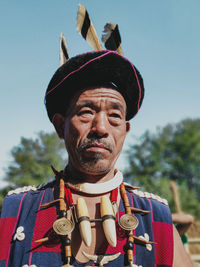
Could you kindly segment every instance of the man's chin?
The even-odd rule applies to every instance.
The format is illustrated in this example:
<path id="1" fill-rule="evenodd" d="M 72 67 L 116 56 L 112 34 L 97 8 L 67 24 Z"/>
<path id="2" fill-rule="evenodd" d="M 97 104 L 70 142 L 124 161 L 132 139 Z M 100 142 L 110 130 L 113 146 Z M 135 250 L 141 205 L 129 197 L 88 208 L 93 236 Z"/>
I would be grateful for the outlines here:
<path id="1" fill-rule="evenodd" d="M 94 164 L 100 160 L 104 158 L 102 157 L 104 157 L 102 153 L 100 153 L 94 152 L 96 153 L 91 152 L 86 154 L 85 154 L 83 158 L 82 156 L 82 162 L 86 162 L 84 163 L 90 162 L 90 163 L 94 162 Z"/>
<path id="2" fill-rule="evenodd" d="M 106 164 L 103 160 L 97 159 L 95 160 L 86 162 L 83 164 L 82 165 L 82 171 L 88 174 L 93 175 L 101 175 L 106 174 L 110 171 L 111 167 L 111 165 L 107 163 Z"/>

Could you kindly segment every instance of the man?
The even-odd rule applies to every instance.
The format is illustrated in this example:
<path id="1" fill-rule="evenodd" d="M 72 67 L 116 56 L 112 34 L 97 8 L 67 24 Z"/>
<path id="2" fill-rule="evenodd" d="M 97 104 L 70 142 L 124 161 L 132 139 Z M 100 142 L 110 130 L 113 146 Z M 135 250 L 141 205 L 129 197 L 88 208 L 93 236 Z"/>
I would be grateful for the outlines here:
<path id="1" fill-rule="evenodd" d="M 2 213 L 0 237 L 1 252 L 0 261 L 0 266 L 109 266 L 174 266 L 192 266 L 182 246 L 179 236 L 173 228 L 167 201 L 147 192 L 144 193 L 129 185 L 123 183 L 123 175 L 113 167 L 121 151 L 125 137 L 130 128 L 129 120 L 137 113 L 142 103 L 144 92 L 142 77 L 134 66 L 127 59 L 112 51 L 105 50 L 76 56 L 70 60 L 57 70 L 49 84 L 45 98 L 48 115 L 60 138 L 64 139 L 69 158 L 66 168 L 60 172 L 53 168 L 56 175 L 56 181 L 37 188 L 30 187 L 11 192 L 6 197 Z"/>

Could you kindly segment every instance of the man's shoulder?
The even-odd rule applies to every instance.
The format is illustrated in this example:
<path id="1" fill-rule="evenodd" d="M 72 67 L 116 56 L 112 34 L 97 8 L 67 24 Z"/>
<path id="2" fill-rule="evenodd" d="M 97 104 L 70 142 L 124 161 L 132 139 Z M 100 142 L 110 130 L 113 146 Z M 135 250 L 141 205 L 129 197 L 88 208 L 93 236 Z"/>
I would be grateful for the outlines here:
<path id="1" fill-rule="evenodd" d="M 7 194 L 7 196 L 16 195 L 20 195 L 22 193 L 26 193 L 30 191 L 36 191 L 38 190 L 37 186 L 33 185 L 33 187 L 31 184 L 30 186 L 26 186 L 17 188 L 13 190 L 10 190 Z"/>
<path id="2" fill-rule="evenodd" d="M 34 192 L 42 190 L 53 186 L 55 182 L 55 179 L 53 179 L 49 180 L 49 181 L 39 185 L 38 186 L 34 185 L 25 186 L 17 188 L 13 190 L 11 190 L 7 193 L 7 197 L 12 196 L 20 196 L 20 194 L 31 192 Z"/>
<path id="3" fill-rule="evenodd" d="M 170 224 L 172 224 L 171 214 L 170 209 L 168 205 L 168 201 L 166 199 L 162 198 L 159 196 L 152 193 L 146 192 L 136 189 L 130 189 L 129 185 L 128 187 L 127 185 L 127 190 L 132 193 L 133 199 L 133 203 L 135 208 L 138 208 L 144 210 L 148 210 L 150 213 L 154 221 L 164 222 Z"/>
<path id="4" fill-rule="evenodd" d="M 158 195 L 148 192 L 143 191 L 136 189 L 131 185 L 127 183 L 125 183 L 125 187 L 130 191 L 136 196 L 143 199 L 145 198 L 146 199 L 154 200 L 167 206 L 168 206 L 168 201 L 164 198 L 162 198 Z"/>
<path id="5" fill-rule="evenodd" d="M 166 199 L 162 198 L 159 196 L 152 193 L 146 192 L 141 191 L 136 189 L 136 190 L 131 191 L 136 195 L 142 198 L 148 198 L 146 199 L 156 200 L 158 202 L 168 206 L 168 201 Z"/>
<path id="6" fill-rule="evenodd" d="M 5 197 L 3 202 L 1 214 L 1 218 L 7 217 L 11 217 L 16 216 L 17 211 L 22 204 L 22 203 L 26 203 L 26 206 L 31 206 L 40 196 L 45 190 L 45 193 L 47 189 L 51 189 L 52 186 L 53 188 L 54 182 L 55 180 L 52 181 L 48 181 L 47 183 L 37 186 L 33 185 L 20 187 L 13 190 L 9 191 Z"/>

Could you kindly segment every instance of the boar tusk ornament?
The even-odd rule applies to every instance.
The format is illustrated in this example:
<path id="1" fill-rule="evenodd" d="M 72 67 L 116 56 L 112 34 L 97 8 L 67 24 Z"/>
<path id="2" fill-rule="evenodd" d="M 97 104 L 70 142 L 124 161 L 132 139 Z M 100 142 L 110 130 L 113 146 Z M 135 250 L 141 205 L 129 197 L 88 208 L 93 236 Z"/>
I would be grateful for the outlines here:
<path id="1" fill-rule="evenodd" d="M 90 222 L 89 215 L 88 211 L 87 206 L 84 199 L 82 198 L 78 198 L 77 205 L 77 215 L 79 224 L 79 228 L 82 239 L 86 246 L 89 247 L 91 244 L 92 238 L 91 231 L 91 227 Z"/>
<path id="2" fill-rule="evenodd" d="M 106 195 L 101 197 L 101 215 L 103 228 L 105 236 L 108 242 L 111 246 L 116 247 L 117 240 L 116 235 L 116 230 L 114 213 L 112 204 L 111 203 L 110 198 Z"/>
<path id="3" fill-rule="evenodd" d="M 106 255 L 93 255 L 87 254 L 87 253 L 83 251 L 84 252 L 82 252 L 84 256 L 85 256 L 90 260 L 92 260 L 96 265 L 97 263 L 99 267 L 103 267 L 103 265 L 108 263 L 116 259 L 120 256 L 121 253 L 120 252 L 116 254 L 112 255 L 104 256 Z"/>

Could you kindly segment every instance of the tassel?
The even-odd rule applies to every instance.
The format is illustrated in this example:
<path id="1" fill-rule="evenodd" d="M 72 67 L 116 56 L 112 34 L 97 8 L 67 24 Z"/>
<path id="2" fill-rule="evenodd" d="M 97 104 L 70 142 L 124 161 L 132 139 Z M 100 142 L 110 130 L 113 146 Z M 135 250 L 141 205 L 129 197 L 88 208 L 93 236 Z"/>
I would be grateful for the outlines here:
<path id="1" fill-rule="evenodd" d="M 119 31 L 118 26 L 117 24 L 109 23 L 107 23 L 104 27 L 104 31 L 102 32 L 106 33 L 102 35 L 102 42 L 104 42 L 106 49 L 111 50 L 117 51 L 119 54 L 123 55 L 122 49 L 121 46 L 121 39 Z"/>
<path id="2" fill-rule="evenodd" d="M 61 66 L 67 61 L 69 57 L 68 52 L 68 47 L 64 36 L 62 32 L 61 31 L 60 44 L 60 66 Z"/>
<path id="3" fill-rule="evenodd" d="M 99 40 L 95 29 L 90 19 L 87 11 L 84 5 L 80 4 L 79 3 L 79 7 L 77 15 L 77 23 L 76 27 L 79 32 L 92 48 L 94 50 L 102 50 L 102 47 Z"/>

